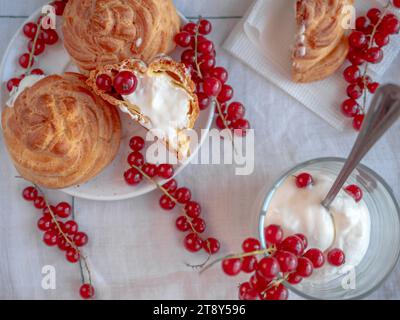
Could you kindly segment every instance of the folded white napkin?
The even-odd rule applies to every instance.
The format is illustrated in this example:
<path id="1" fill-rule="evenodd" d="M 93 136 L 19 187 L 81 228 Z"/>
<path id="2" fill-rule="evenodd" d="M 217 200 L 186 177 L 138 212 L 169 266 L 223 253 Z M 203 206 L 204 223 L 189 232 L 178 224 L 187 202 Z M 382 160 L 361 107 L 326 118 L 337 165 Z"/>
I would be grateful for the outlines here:
<path id="1" fill-rule="evenodd" d="M 294 15 L 294 0 L 256 0 L 248 11 L 244 18 L 238 23 L 223 45 L 225 49 L 251 67 L 263 76 L 285 91 L 321 117 L 334 127 L 341 130 L 348 126 L 349 122 L 340 112 L 340 106 L 346 97 L 346 89 L 347 85 L 342 76 L 342 69 L 325 80 L 309 84 L 298 84 L 291 81 L 291 47 L 294 42 L 296 31 Z M 391 64 L 400 51 L 400 36 L 391 36 L 391 42 L 384 50 L 385 57 L 383 61 L 376 65 L 371 65 L 370 74 L 374 80 L 378 81 Z M 356 1 L 357 16 L 364 12 L 369 8 L 379 4 L 374 0 Z"/>

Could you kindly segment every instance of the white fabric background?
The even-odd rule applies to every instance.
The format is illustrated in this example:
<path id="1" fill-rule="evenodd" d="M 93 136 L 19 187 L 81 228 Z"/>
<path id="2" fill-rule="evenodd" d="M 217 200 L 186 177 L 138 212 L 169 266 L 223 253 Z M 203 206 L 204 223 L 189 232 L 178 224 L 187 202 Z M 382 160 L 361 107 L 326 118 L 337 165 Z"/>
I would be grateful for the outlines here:
<path id="1" fill-rule="evenodd" d="M 256 236 L 257 224 L 256 196 L 265 184 L 270 184 L 282 172 L 300 161 L 323 156 L 346 156 L 355 138 L 353 130 L 340 132 L 329 125 L 286 94 L 220 49 L 218 62 L 230 71 L 230 82 L 236 90 L 236 98 L 246 105 L 249 119 L 256 131 L 256 157 L 255 172 L 249 176 L 235 176 L 233 166 L 211 165 L 199 165 L 187 167 L 178 178 L 179 183 L 190 186 L 195 198 L 202 203 L 208 227 L 208 233 L 219 238 L 223 246 L 220 254 L 239 250 L 242 239 L 248 236 Z M 237 299 L 237 285 L 246 278 L 242 276 L 233 279 L 225 277 L 218 266 L 200 276 L 185 266 L 185 262 L 195 263 L 202 260 L 203 256 L 186 253 L 181 244 L 182 235 L 173 227 L 177 213 L 169 214 L 158 208 L 159 193 L 156 191 L 140 198 L 117 202 L 106 203 L 75 199 L 76 218 L 80 225 L 89 235 L 90 241 L 86 249 L 94 276 L 97 299 Z M 27 203 L 21 200 L 20 193 L 24 185 L 11 176 L 11 165 L 1 140 L 0 168 L 0 298 L 5 299 L 77 299 L 80 281 L 79 266 L 68 264 L 58 249 L 45 247 L 36 226 L 39 213 Z M 210 17 L 214 25 L 213 40 L 220 45 L 252 2 L 252 0 L 175 0 L 178 9 L 189 17 L 200 15 Z M 393 188 L 396 196 L 400 198 L 399 160 L 400 150 L 400 122 L 394 127 L 365 159 L 364 163 L 382 175 Z M 47 1 L 43 0 L 0 0 L 0 55 L 2 55 L 9 41 L 17 28 L 32 11 Z M 400 299 L 400 270 L 398 265 L 390 278 L 370 298 Z M 57 289 L 45 291 L 40 286 L 42 266 L 50 264 L 57 268 Z M 398 56 L 393 66 L 383 77 L 388 81 L 400 83 L 398 76 L 400 60 Z M 54 201 L 63 198 L 70 200 L 67 196 L 53 192 L 50 198 Z"/>

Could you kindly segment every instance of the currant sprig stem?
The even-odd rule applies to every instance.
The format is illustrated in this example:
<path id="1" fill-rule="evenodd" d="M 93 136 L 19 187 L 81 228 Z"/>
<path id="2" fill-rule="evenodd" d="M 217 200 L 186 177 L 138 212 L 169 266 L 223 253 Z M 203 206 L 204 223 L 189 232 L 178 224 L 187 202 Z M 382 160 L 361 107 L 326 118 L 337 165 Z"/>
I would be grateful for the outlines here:
<path id="1" fill-rule="evenodd" d="M 29 58 L 28 67 L 25 72 L 25 76 L 29 75 L 31 71 L 33 64 L 34 55 L 36 48 L 37 41 L 39 37 L 40 33 L 42 20 L 47 14 L 43 15 L 42 14 L 36 24 L 37 26 L 37 30 L 34 38 L 32 48 L 29 53 Z"/>

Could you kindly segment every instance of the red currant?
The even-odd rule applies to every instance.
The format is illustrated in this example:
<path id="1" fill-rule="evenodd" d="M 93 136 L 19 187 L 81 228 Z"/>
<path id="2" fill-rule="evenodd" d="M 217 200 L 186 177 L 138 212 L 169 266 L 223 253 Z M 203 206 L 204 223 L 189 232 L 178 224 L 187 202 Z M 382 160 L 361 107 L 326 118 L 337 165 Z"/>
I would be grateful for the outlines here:
<path id="1" fill-rule="evenodd" d="M 190 229 L 190 225 L 188 221 L 186 216 L 179 216 L 176 221 L 176 226 L 178 230 L 184 232 L 189 230 Z"/>
<path id="2" fill-rule="evenodd" d="M 353 122 L 353 127 L 356 131 L 360 131 L 365 117 L 364 114 L 358 114 L 354 117 Z"/>
<path id="3" fill-rule="evenodd" d="M 77 250 L 73 248 L 69 248 L 66 252 L 66 258 L 70 263 L 74 263 L 78 262 L 80 258 L 80 254 Z"/>
<path id="4" fill-rule="evenodd" d="M 182 51 L 181 57 L 181 61 L 186 64 L 189 65 L 193 65 L 195 62 L 195 51 L 192 49 L 188 49 L 183 52 Z"/>
<path id="5" fill-rule="evenodd" d="M 235 121 L 244 117 L 245 113 L 245 109 L 243 105 L 241 103 L 237 102 L 232 102 L 228 107 L 227 115 L 227 119 L 230 121 Z"/>
<path id="6" fill-rule="evenodd" d="M 174 174 L 174 170 L 172 165 L 168 164 L 160 164 L 157 169 L 157 175 L 162 178 L 165 179 L 170 179 Z"/>
<path id="7" fill-rule="evenodd" d="M 350 84 L 347 88 L 347 94 L 352 100 L 353 101 L 361 97 L 363 92 L 363 91 L 357 83 L 352 83 L 354 84 Z M 351 110 L 351 114 L 355 106 L 354 105 L 352 101 L 351 104 L 344 107 L 346 111 L 345 114 L 347 114 L 347 110 Z M 343 104 L 342 106 L 342 111 L 343 109 Z M 350 107 L 350 109 L 347 108 Z M 357 107 L 356 109 L 358 109 Z"/>
<path id="8" fill-rule="evenodd" d="M 29 22 L 25 24 L 23 28 L 23 32 L 27 38 L 28 37 L 30 39 L 34 39 L 35 36 L 38 28 L 37 24 L 32 22 Z"/>
<path id="9" fill-rule="evenodd" d="M 192 225 L 194 229 L 197 233 L 202 233 L 204 232 L 206 228 L 206 224 L 204 220 L 200 218 L 194 218 L 192 221 Z"/>
<path id="10" fill-rule="evenodd" d="M 244 135 L 245 137 L 247 133 L 250 128 L 250 123 L 245 119 L 239 119 L 235 121 L 234 121 L 231 126 L 234 131 L 235 135 L 243 137 Z"/>
<path id="11" fill-rule="evenodd" d="M 174 39 L 176 44 L 181 47 L 187 47 L 190 45 L 192 36 L 188 33 L 189 32 L 183 31 L 177 34 L 176 34 Z"/>
<path id="12" fill-rule="evenodd" d="M 230 276 L 234 276 L 240 273 L 242 262 L 241 264 L 241 259 L 236 258 L 232 258 L 230 259 L 224 259 L 222 262 L 222 268 L 225 274 L 226 274 Z"/>
<path id="13" fill-rule="evenodd" d="M 285 238 L 279 246 L 279 249 L 285 251 L 291 252 L 297 256 L 301 256 L 303 254 L 304 250 L 304 245 L 302 240 L 298 237 L 293 235 L 286 238 Z"/>
<path id="14" fill-rule="evenodd" d="M 218 128 L 222 130 L 226 128 L 224 121 L 220 115 L 216 118 L 216 124 Z"/>
<path id="15" fill-rule="evenodd" d="M 374 35 L 374 39 L 375 43 L 378 47 L 382 47 L 387 45 L 390 42 L 389 35 L 387 35 L 382 32 L 378 32 Z"/>
<path id="16" fill-rule="evenodd" d="M 39 38 L 41 40 L 47 45 L 53 45 L 58 42 L 59 38 L 58 34 L 57 33 L 54 29 L 46 29 L 48 30 L 44 30 L 40 33 Z"/>
<path id="17" fill-rule="evenodd" d="M 68 220 L 68 221 L 64 223 L 63 230 L 67 235 L 75 235 L 78 231 L 78 224 L 73 220 Z"/>
<path id="18" fill-rule="evenodd" d="M 244 301 L 247 300 L 257 300 L 258 296 L 258 292 L 254 289 L 253 290 L 248 282 L 246 282 L 241 285 L 239 289 L 239 299 Z"/>
<path id="19" fill-rule="evenodd" d="M 351 47 L 356 48 L 363 48 L 367 43 L 367 39 L 363 32 L 359 31 L 354 31 L 350 34 L 349 39 L 349 43 Z"/>
<path id="20" fill-rule="evenodd" d="M 378 47 L 372 47 L 366 50 L 364 57 L 366 61 L 375 64 L 381 62 L 383 59 L 384 54 L 383 53 L 382 49 Z"/>
<path id="21" fill-rule="evenodd" d="M 220 244 L 218 240 L 214 238 L 209 238 L 204 241 L 203 242 L 203 248 L 207 253 L 212 254 L 216 254 L 220 249 Z"/>
<path id="22" fill-rule="evenodd" d="M 389 35 L 396 34 L 399 32 L 400 28 L 400 22 L 398 18 L 396 16 L 392 15 L 387 15 L 383 20 L 381 25 L 380 26 L 379 31 L 381 31 L 385 34 Z"/>
<path id="23" fill-rule="evenodd" d="M 271 280 L 269 279 L 267 279 L 262 276 L 261 276 L 259 272 L 254 273 L 249 280 L 250 286 L 255 290 L 258 292 L 263 292 L 270 284 Z"/>
<path id="24" fill-rule="evenodd" d="M 78 232 L 74 235 L 73 239 L 76 246 L 80 247 L 86 245 L 88 241 L 88 237 L 86 233 L 82 232 Z"/>
<path id="25" fill-rule="evenodd" d="M 35 61 L 33 57 L 32 58 L 30 65 L 29 63 L 30 57 L 29 53 L 24 53 L 26 54 L 21 55 L 19 59 L 19 63 L 22 68 L 26 69 L 32 66 L 33 66 Z"/>
<path id="26" fill-rule="evenodd" d="M 349 195 L 353 197 L 356 202 L 358 202 L 362 200 L 363 196 L 363 192 L 360 187 L 359 187 L 356 185 L 350 185 L 346 187 L 345 190 Z"/>
<path id="27" fill-rule="evenodd" d="M 299 238 L 302 242 L 303 244 L 303 248 L 306 249 L 308 245 L 308 241 L 307 237 L 304 234 L 298 233 L 293 236 L 295 236 Z"/>
<path id="28" fill-rule="evenodd" d="M 265 257 L 259 261 L 258 264 L 258 268 L 257 268 L 260 275 L 266 279 L 272 279 L 276 277 L 280 271 L 280 266 L 278 260 L 274 257 Z"/>
<path id="29" fill-rule="evenodd" d="M 56 207 L 54 213 L 61 218 L 65 218 L 69 217 L 72 211 L 72 210 L 71 206 L 68 203 L 64 202 L 60 202 Z"/>
<path id="30" fill-rule="evenodd" d="M 199 22 L 199 27 L 198 25 L 199 31 L 199 33 L 203 35 L 207 35 L 212 32 L 212 27 L 211 22 L 205 19 L 201 19 Z"/>
<path id="31" fill-rule="evenodd" d="M 280 284 L 276 286 L 273 286 L 267 290 L 266 291 L 264 296 L 264 300 L 287 300 L 289 294 L 287 288 L 282 284 Z"/>
<path id="32" fill-rule="evenodd" d="M 66 240 L 64 236 L 60 235 L 57 240 L 57 244 L 58 248 L 62 251 L 67 251 L 70 247 L 71 249 L 71 244 Z M 73 241 L 70 238 L 71 242 Z"/>
<path id="33" fill-rule="evenodd" d="M 35 69 L 34 68 L 31 72 L 31 75 L 44 75 L 44 71 L 42 69 L 38 68 Z"/>
<path id="34" fill-rule="evenodd" d="M 114 80 L 114 84 L 113 84 L 116 91 L 118 93 L 122 95 L 127 95 L 131 94 L 136 90 L 137 84 L 137 78 L 132 72 L 128 71 L 121 71 L 115 76 Z"/>
<path id="35" fill-rule="evenodd" d="M 220 93 L 218 96 L 218 100 L 220 103 L 224 103 L 232 99 L 234 94 L 234 90 L 233 89 L 230 85 L 225 84 L 221 86 L 223 87 L 222 88 Z"/>
<path id="36" fill-rule="evenodd" d="M 200 204 L 194 201 L 188 201 L 185 206 L 185 211 L 188 216 L 192 218 L 196 218 L 200 216 L 201 212 L 201 208 Z"/>
<path id="37" fill-rule="evenodd" d="M 209 76 L 213 77 L 217 79 L 222 83 L 220 84 L 224 84 L 227 82 L 228 78 L 228 73 L 226 69 L 222 67 L 216 67 L 209 71 Z"/>
<path id="38" fill-rule="evenodd" d="M 334 266 L 340 266 L 344 264 L 345 262 L 345 255 L 343 251 L 337 248 L 330 250 L 327 255 L 327 259 L 328 263 Z"/>
<path id="39" fill-rule="evenodd" d="M 371 8 L 367 13 L 366 15 L 370 20 L 372 24 L 376 24 L 379 20 L 381 16 L 382 13 L 381 12 L 378 8 Z"/>
<path id="40" fill-rule="evenodd" d="M 184 187 L 180 187 L 182 188 L 177 189 L 174 194 L 177 201 L 182 204 L 186 204 L 191 198 L 191 192 L 188 188 Z"/>
<path id="41" fill-rule="evenodd" d="M 299 284 L 303 279 L 302 277 L 295 272 L 291 273 L 290 273 L 287 279 L 287 282 L 294 285 Z"/>
<path id="42" fill-rule="evenodd" d="M 242 263 L 241 270 L 246 273 L 250 273 L 254 272 L 257 266 L 257 258 L 254 256 L 247 256 L 242 259 Z"/>
<path id="43" fill-rule="evenodd" d="M 32 186 L 29 186 L 24 189 L 22 193 L 23 198 L 28 201 L 34 201 L 38 196 L 38 192 L 36 188 Z"/>
<path id="44" fill-rule="evenodd" d="M 295 271 L 298 265 L 298 260 L 295 254 L 285 251 L 279 250 L 275 253 L 274 257 L 278 260 L 281 272 L 285 273 Z"/>
<path id="45" fill-rule="evenodd" d="M 106 92 L 110 92 L 112 89 L 112 81 L 111 77 L 105 74 L 101 74 L 97 76 L 96 81 L 96 85 L 98 89 Z"/>
<path id="46" fill-rule="evenodd" d="M 49 4 L 52 5 L 54 7 L 56 15 L 60 16 L 63 15 L 66 4 L 66 2 L 62 1 L 55 1 Z"/>
<path id="47" fill-rule="evenodd" d="M 46 204 L 46 202 L 44 198 L 40 196 L 36 197 L 33 201 L 34 205 L 37 209 L 41 209 L 45 208 Z"/>
<path id="48" fill-rule="evenodd" d="M 37 39 L 35 46 L 34 52 L 33 54 L 35 55 L 39 55 L 43 53 L 45 49 L 45 44 L 43 40 Z M 28 44 L 28 52 L 31 52 L 33 48 L 33 40 L 30 40 Z"/>
<path id="49" fill-rule="evenodd" d="M 199 53 L 206 54 L 211 54 L 214 50 L 214 43 L 211 41 L 207 39 L 205 39 L 197 44 L 197 50 Z M 212 70 L 214 70 L 213 68 Z"/>
<path id="50" fill-rule="evenodd" d="M 208 108 L 210 104 L 210 99 L 204 92 L 201 92 L 197 93 L 198 98 L 199 106 L 201 110 L 204 110 Z"/>
<path id="51" fill-rule="evenodd" d="M 157 166 L 155 164 L 145 163 L 144 163 L 141 169 L 145 174 L 151 178 L 155 177 L 157 174 Z"/>
<path id="52" fill-rule="evenodd" d="M 216 62 L 215 57 L 210 54 L 206 54 L 208 53 L 204 54 L 201 54 L 198 58 L 198 63 L 201 71 L 204 72 L 208 71 L 213 68 L 215 67 Z"/>
<path id="53" fill-rule="evenodd" d="M 169 211 L 173 209 L 175 207 L 176 203 L 175 201 L 170 198 L 170 197 L 166 195 L 162 195 L 159 201 L 159 203 L 162 209 Z"/>
<path id="54" fill-rule="evenodd" d="M 307 258 L 312 262 L 313 266 L 315 269 L 320 268 L 324 265 L 325 261 L 325 258 L 321 250 L 314 248 L 312 248 L 308 250 L 307 251 L 303 256 Z"/>
<path id="55" fill-rule="evenodd" d="M 304 257 L 299 257 L 298 260 L 298 266 L 296 270 L 296 273 L 303 278 L 311 276 L 311 275 L 313 272 L 313 265 L 311 261 L 308 258 Z"/>
<path id="56" fill-rule="evenodd" d="M 369 83 L 367 86 L 369 92 L 373 94 L 375 93 L 379 86 L 379 83 L 377 82 L 371 82 L 373 83 Z"/>
<path id="57" fill-rule="evenodd" d="M 129 168 L 126 172 L 125 170 L 124 176 L 126 183 L 130 185 L 136 185 L 140 183 L 142 181 L 143 177 L 141 173 L 135 168 Z"/>
<path id="58" fill-rule="evenodd" d="M 265 240 L 267 243 L 268 244 L 272 244 L 276 245 L 282 242 L 283 238 L 283 231 L 281 227 L 273 224 L 266 227 L 265 226 L 264 232 Z"/>
<path id="59" fill-rule="evenodd" d="M 365 62 L 363 52 L 361 52 L 357 50 L 351 48 L 349 51 L 347 58 L 352 64 L 353 65 L 360 65 L 364 63 Z"/>
<path id="60" fill-rule="evenodd" d="M 53 246 L 57 244 L 57 238 L 58 236 L 56 232 L 52 229 L 48 230 L 44 233 L 43 238 L 44 243 L 49 246 Z"/>
<path id="61" fill-rule="evenodd" d="M 197 252 L 202 249 L 203 243 L 203 242 L 199 236 L 195 233 L 190 233 L 185 237 L 184 241 L 184 245 L 187 250 L 191 252 Z"/>
<path id="62" fill-rule="evenodd" d="M 177 189 L 178 185 L 175 179 L 172 179 L 170 180 L 163 185 L 163 188 L 170 193 L 174 192 Z"/>
<path id="63" fill-rule="evenodd" d="M 141 167 L 144 163 L 144 159 L 143 155 L 139 152 L 133 151 L 135 152 L 130 153 L 127 159 L 127 161 L 130 166 L 134 166 Z"/>
<path id="64" fill-rule="evenodd" d="M 13 78 L 9 80 L 8 81 L 6 85 L 9 92 L 11 92 L 12 91 L 14 87 L 18 87 L 20 83 L 21 79 L 15 78 Z"/>
<path id="65" fill-rule="evenodd" d="M 131 138 L 129 144 L 130 148 L 134 151 L 139 151 L 143 149 L 145 144 L 145 142 L 143 138 L 139 136 L 135 136 Z"/>
<path id="66" fill-rule="evenodd" d="M 344 70 L 343 75 L 346 81 L 350 83 L 354 83 L 357 82 L 357 81 L 360 76 L 360 71 L 358 67 L 353 65 L 348 67 Z"/>
<path id="67" fill-rule="evenodd" d="M 247 238 L 247 239 L 243 241 L 242 246 L 243 251 L 246 252 L 251 252 L 255 251 L 260 250 L 261 246 L 261 245 L 258 239 L 252 238 Z"/>
<path id="68" fill-rule="evenodd" d="M 358 112 L 359 108 L 357 102 L 353 99 L 347 99 L 342 103 L 341 108 L 342 113 L 347 117 L 353 118 Z"/>
<path id="69" fill-rule="evenodd" d="M 400 8 L 400 0 L 393 0 L 393 4 L 396 8 Z"/>
<path id="70" fill-rule="evenodd" d="M 221 83 L 218 79 L 213 77 L 209 77 L 204 79 L 203 88 L 205 94 L 210 97 L 216 97 L 220 94 L 222 87 Z"/>
<path id="71" fill-rule="evenodd" d="M 187 24 L 183 26 L 182 30 L 187 32 L 192 35 L 195 35 L 197 29 L 197 25 L 195 23 L 191 22 L 187 23 Z"/>
<path id="72" fill-rule="evenodd" d="M 300 174 L 296 176 L 296 186 L 299 188 L 306 188 L 314 184 L 313 177 L 308 173 L 300 173 Z"/>
<path id="73" fill-rule="evenodd" d="M 53 221 L 51 217 L 47 216 L 43 216 L 38 220 L 37 225 L 40 230 L 45 231 L 52 229 L 53 225 Z"/>
<path id="74" fill-rule="evenodd" d="M 363 16 L 361 16 L 356 19 L 356 30 L 360 31 L 364 31 L 367 27 L 369 24 L 367 18 Z"/>
<path id="75" fill-rule="evenodd" d="M 95 293 L 95 291 L 92 285 L 85 283 L 80 288 L 80 294 L 83 299 L 89 299 L 93 297 Z"/>

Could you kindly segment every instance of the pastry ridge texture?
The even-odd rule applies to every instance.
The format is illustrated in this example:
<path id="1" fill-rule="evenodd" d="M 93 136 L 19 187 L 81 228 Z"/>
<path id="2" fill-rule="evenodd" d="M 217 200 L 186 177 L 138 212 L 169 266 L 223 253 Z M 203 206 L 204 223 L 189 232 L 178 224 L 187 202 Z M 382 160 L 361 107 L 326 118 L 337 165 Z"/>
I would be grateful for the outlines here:
<path id="1" fill-rule="evenodd" d="M 86 182 L 95 176 L 107 166 L 114 158 L 119 148 L 121 133 L 120 119 L 117 109 L 96 95 L 86 84 L 86 77 L 75 73 L 66 73 L 62 75 L 53 75 L 45 77 L 30 87 L 21 92 L 15 101 L 14 106 L 5 108 L 2 114 L 2 125 L 5 142 L 14 165 L 23 178 L 44 187 L 58 189 Z"/>
<path id="2" fill-rule="evenodd" d="M 86 73 L 100 65 L 117 63 L 125 59 L 134 57 L 149 62 L 160 53 L 168 54 L 175 49 L 174 37 L 180 27 L 180 20 L 172 0 L 70 0 L 65 9 L 63 26 L 64 46 L 78 66 L 82 73 Z"/>

